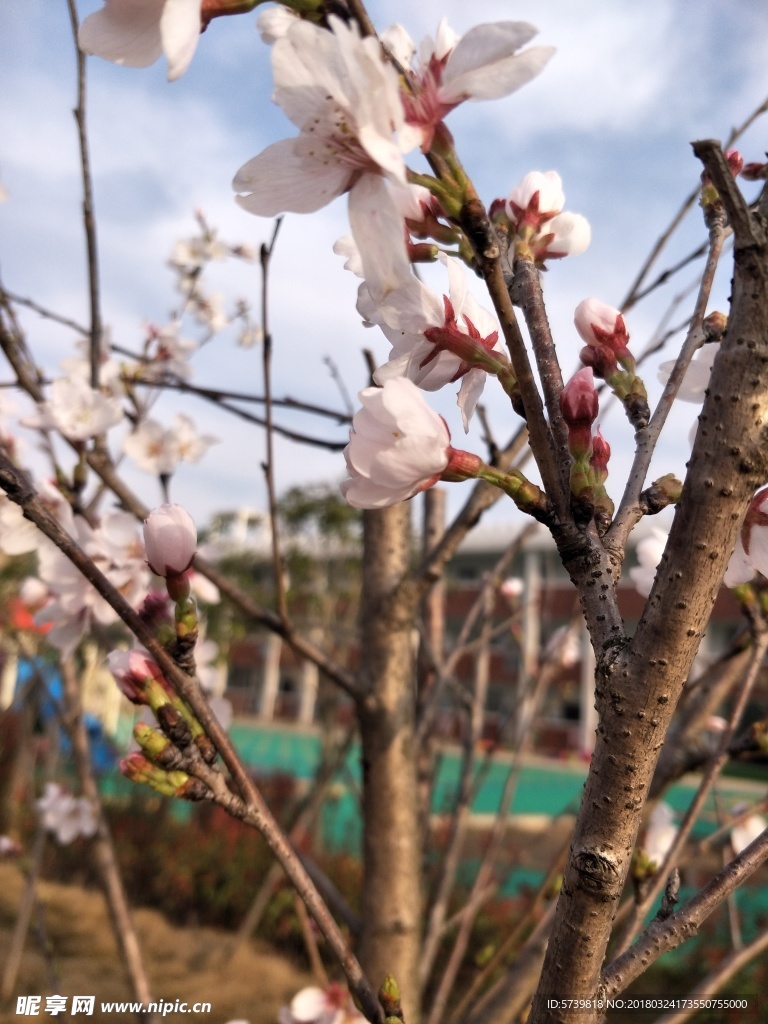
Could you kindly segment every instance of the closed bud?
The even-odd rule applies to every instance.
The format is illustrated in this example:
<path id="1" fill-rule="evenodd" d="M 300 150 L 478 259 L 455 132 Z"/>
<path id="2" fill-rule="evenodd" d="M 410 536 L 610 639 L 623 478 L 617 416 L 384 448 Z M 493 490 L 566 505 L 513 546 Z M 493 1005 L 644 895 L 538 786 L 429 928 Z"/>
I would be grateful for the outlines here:
<path id="1" fill-rule="evenodd" d="M 158 665 L 141 649 L 134 649 L 127 651 L 115 650 L 107 656 L 107 664 L 121 691 L 132 703 L 152 706 L 167 702 L 168 696 L 173 692 Z"/>
<path id="2" fill-rule="evenodd" d="M 177 504 L 164 504 L 150 513 L 144 524 L 144 536 L 147 559 L 150 568 L 155 574 L 163 577 L 178 576 L 186 572 L 193 560 L 197 544 L 197 531 L 193 520 L 183 507 Z"/>

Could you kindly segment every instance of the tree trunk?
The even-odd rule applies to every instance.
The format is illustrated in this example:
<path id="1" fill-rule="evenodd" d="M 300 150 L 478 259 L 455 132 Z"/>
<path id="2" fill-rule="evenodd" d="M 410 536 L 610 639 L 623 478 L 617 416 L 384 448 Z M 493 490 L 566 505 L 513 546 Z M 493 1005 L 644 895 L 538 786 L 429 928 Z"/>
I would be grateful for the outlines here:
<path id="1" fill-rule="evenodd" d="M 365 694 L 358 702 L 363 774 L 364 844 L 364 880 L 360 961 L 375 989 L 388 973 L 393 975 L 401 989 L 406 1022 L 417 1024 L 419 983 L 418 973 L 422 915 L 420 836 L 416 773 L 414 629 L 417 599 L 416 589 L 400 585 L 410 563 L 409 505 L 405 504 L 365 513 L 360 680 Z"/>

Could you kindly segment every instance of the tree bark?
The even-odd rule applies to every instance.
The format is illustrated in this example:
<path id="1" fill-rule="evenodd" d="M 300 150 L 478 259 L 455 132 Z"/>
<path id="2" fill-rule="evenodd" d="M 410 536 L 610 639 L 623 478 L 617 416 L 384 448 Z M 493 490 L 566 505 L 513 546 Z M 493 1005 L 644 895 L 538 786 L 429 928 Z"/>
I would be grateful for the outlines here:
<path id="1" fill-rule="evenodd" d="M 364 513 L 364 550 L 360 681 L 365 695 L 357 704 L 361 737 L 364 825 L 364 885 L 362 903 L 362 929 L 359 953 L 363 969 L 376 989 L 389 972 L 400 986 L 406 1022 L 416 1024 L 419 1018 L 419 955 L 422 915 L 420 829 L 416 770 L 414 628 L 418 599 L 416 587 L 401 584 L 410 562 L 409 504 Z"/>

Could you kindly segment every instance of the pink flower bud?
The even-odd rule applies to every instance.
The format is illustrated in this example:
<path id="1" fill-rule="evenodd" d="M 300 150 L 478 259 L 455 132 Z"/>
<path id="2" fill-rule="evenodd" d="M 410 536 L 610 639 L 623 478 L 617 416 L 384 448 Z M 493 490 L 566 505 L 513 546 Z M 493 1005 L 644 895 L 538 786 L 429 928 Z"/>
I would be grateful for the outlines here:
<path id="1" fill-rule="evenodd" d="M 608 472 L 608 464 L 611 453 L 610 445 L 603 437 L 598 427 L 595 435 L 592 440 L 592 454 L 590 458 L 590 465 L 594 472 L 599 476 L 600 480 L 604 480 L 607 476 Z"/>
<path id="2" fill-rule="evenodd" d="M 147 561 L 151 570 L 157 575 L 164 577 L 181 575 L 189 568 L 194 557 L 197 544 L 197 531 L 193 520 L 183 507 L 177 504 L 164 504 L 151 512 L 144 524 L 144 537 Z"/>
<path id="3" fill-rule="evenodd" d="M 161 685 L 169 694 L 173 693 L 159 667 L 143 650 L 133 649 L 128 651 L 114 650 L 107 657 L 108 666 L 121 691 L 134 704 L 148 704 L 146 692 L 147 680 L 153 680 Z"/>
<path id="4" fill-rule="evenodd" d="M 751 181 L 763 180 L 768 178 L 768 163 L 756 162 L 750 162 L 743 165 L 740 174 L 743 179 Z"/>
<path id="5" fill-rule="evenodd" d="M 744 167 L 744 160 L 739 150 L 733 149 L 726 152 L 725 156 L 732 174 L 734 178 L 738 176 Z"/>
<path id="6" fill-rule="evenodd" d="M 628 335 L 622 314 L 616 309 L 596 298 L 592 297 L 584 300 L 575 308 L 574 323 L 579 334 L 587 345 L 608 344 L 617 341 L 625 347 L 628 340 Z"/>
<path id="7" fill-rule="evenodd" d="M 570 453 L 578 460 L 588 455 L 592 452 L 592 441 L 591 426 L 598 414 L 598 395 L 594 385 L 594 375 L 591 367 L 585 367 L 574 375 L 561 392 L 559 402 L 563 418 L 568 428 L 568 444 Z"/>
<path id="8" fill-rule="evenodd" d="M 563 417 L 568 426 L 592 425 L 598 414 L 598 395 L 594 385 L 594 376 L 591 367 L 586 367 L 576 373 L 565 386 L 560 396 L 560 406 Z"/>
<path id="9" fill-rule="evenodd" d="M 618 364 L 630 372 L 634 372 L 635 362 L 628 349 L 629 336 L 623 317 L 619 311 L 595 298 L 590 298 L 580 302 L 575 311 L 574 322 L 578 332 L 587 345 L 580 353 L 580 358 L 584 364 L 593 368 L 596 375 L 609 381 L 618 371 Z"/>

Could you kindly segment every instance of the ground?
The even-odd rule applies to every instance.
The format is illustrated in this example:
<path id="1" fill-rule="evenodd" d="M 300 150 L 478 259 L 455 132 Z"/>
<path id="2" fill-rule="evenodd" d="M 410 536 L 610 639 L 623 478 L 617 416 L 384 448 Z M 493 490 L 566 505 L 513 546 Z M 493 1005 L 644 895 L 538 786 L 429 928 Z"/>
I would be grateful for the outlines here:
<path id="1" fill-rule="evenodd" d="M 205 928 L 176 928 L 156 911 L 141 909 L 134 916 L 155 996 L 166 1000 L 207 1001 L 213 1005 L 211 1014 L 168 1014 L 163 1021 L 221 1024 L 237 1019 L 256 1024 L 275 1024 L 278 1010 L 300 989 L 314 980 L 263 944 L 252 943 L 232 957 L 228 953 L 232 934 Z M 42 910 L 43 929 L 38 915 L 34 915 L 12 1004 L 0 1007 L 0 1024 L 16 1024 L 31 1017 L 16 1015 L 16 996 L 38 994 L 95 995 L 97 1009 L 92 1017 L 77 1015 L 67 1019 L 103 1021 L 107 1024 L 136 1024 L 134 1014 L 99 1014 L 100 1001 L 128 1000 L 131 996 L 108 920 L 106 906 L 100 893 L 43 881 L 39 887 L 39 903 Z M 17 865 L 0 863 L 0 974 L 5 963 L 25 882 Z M 63 1018 L 44 1013 L 44 999 L 38 1019 L 52 1022 Z"/>

